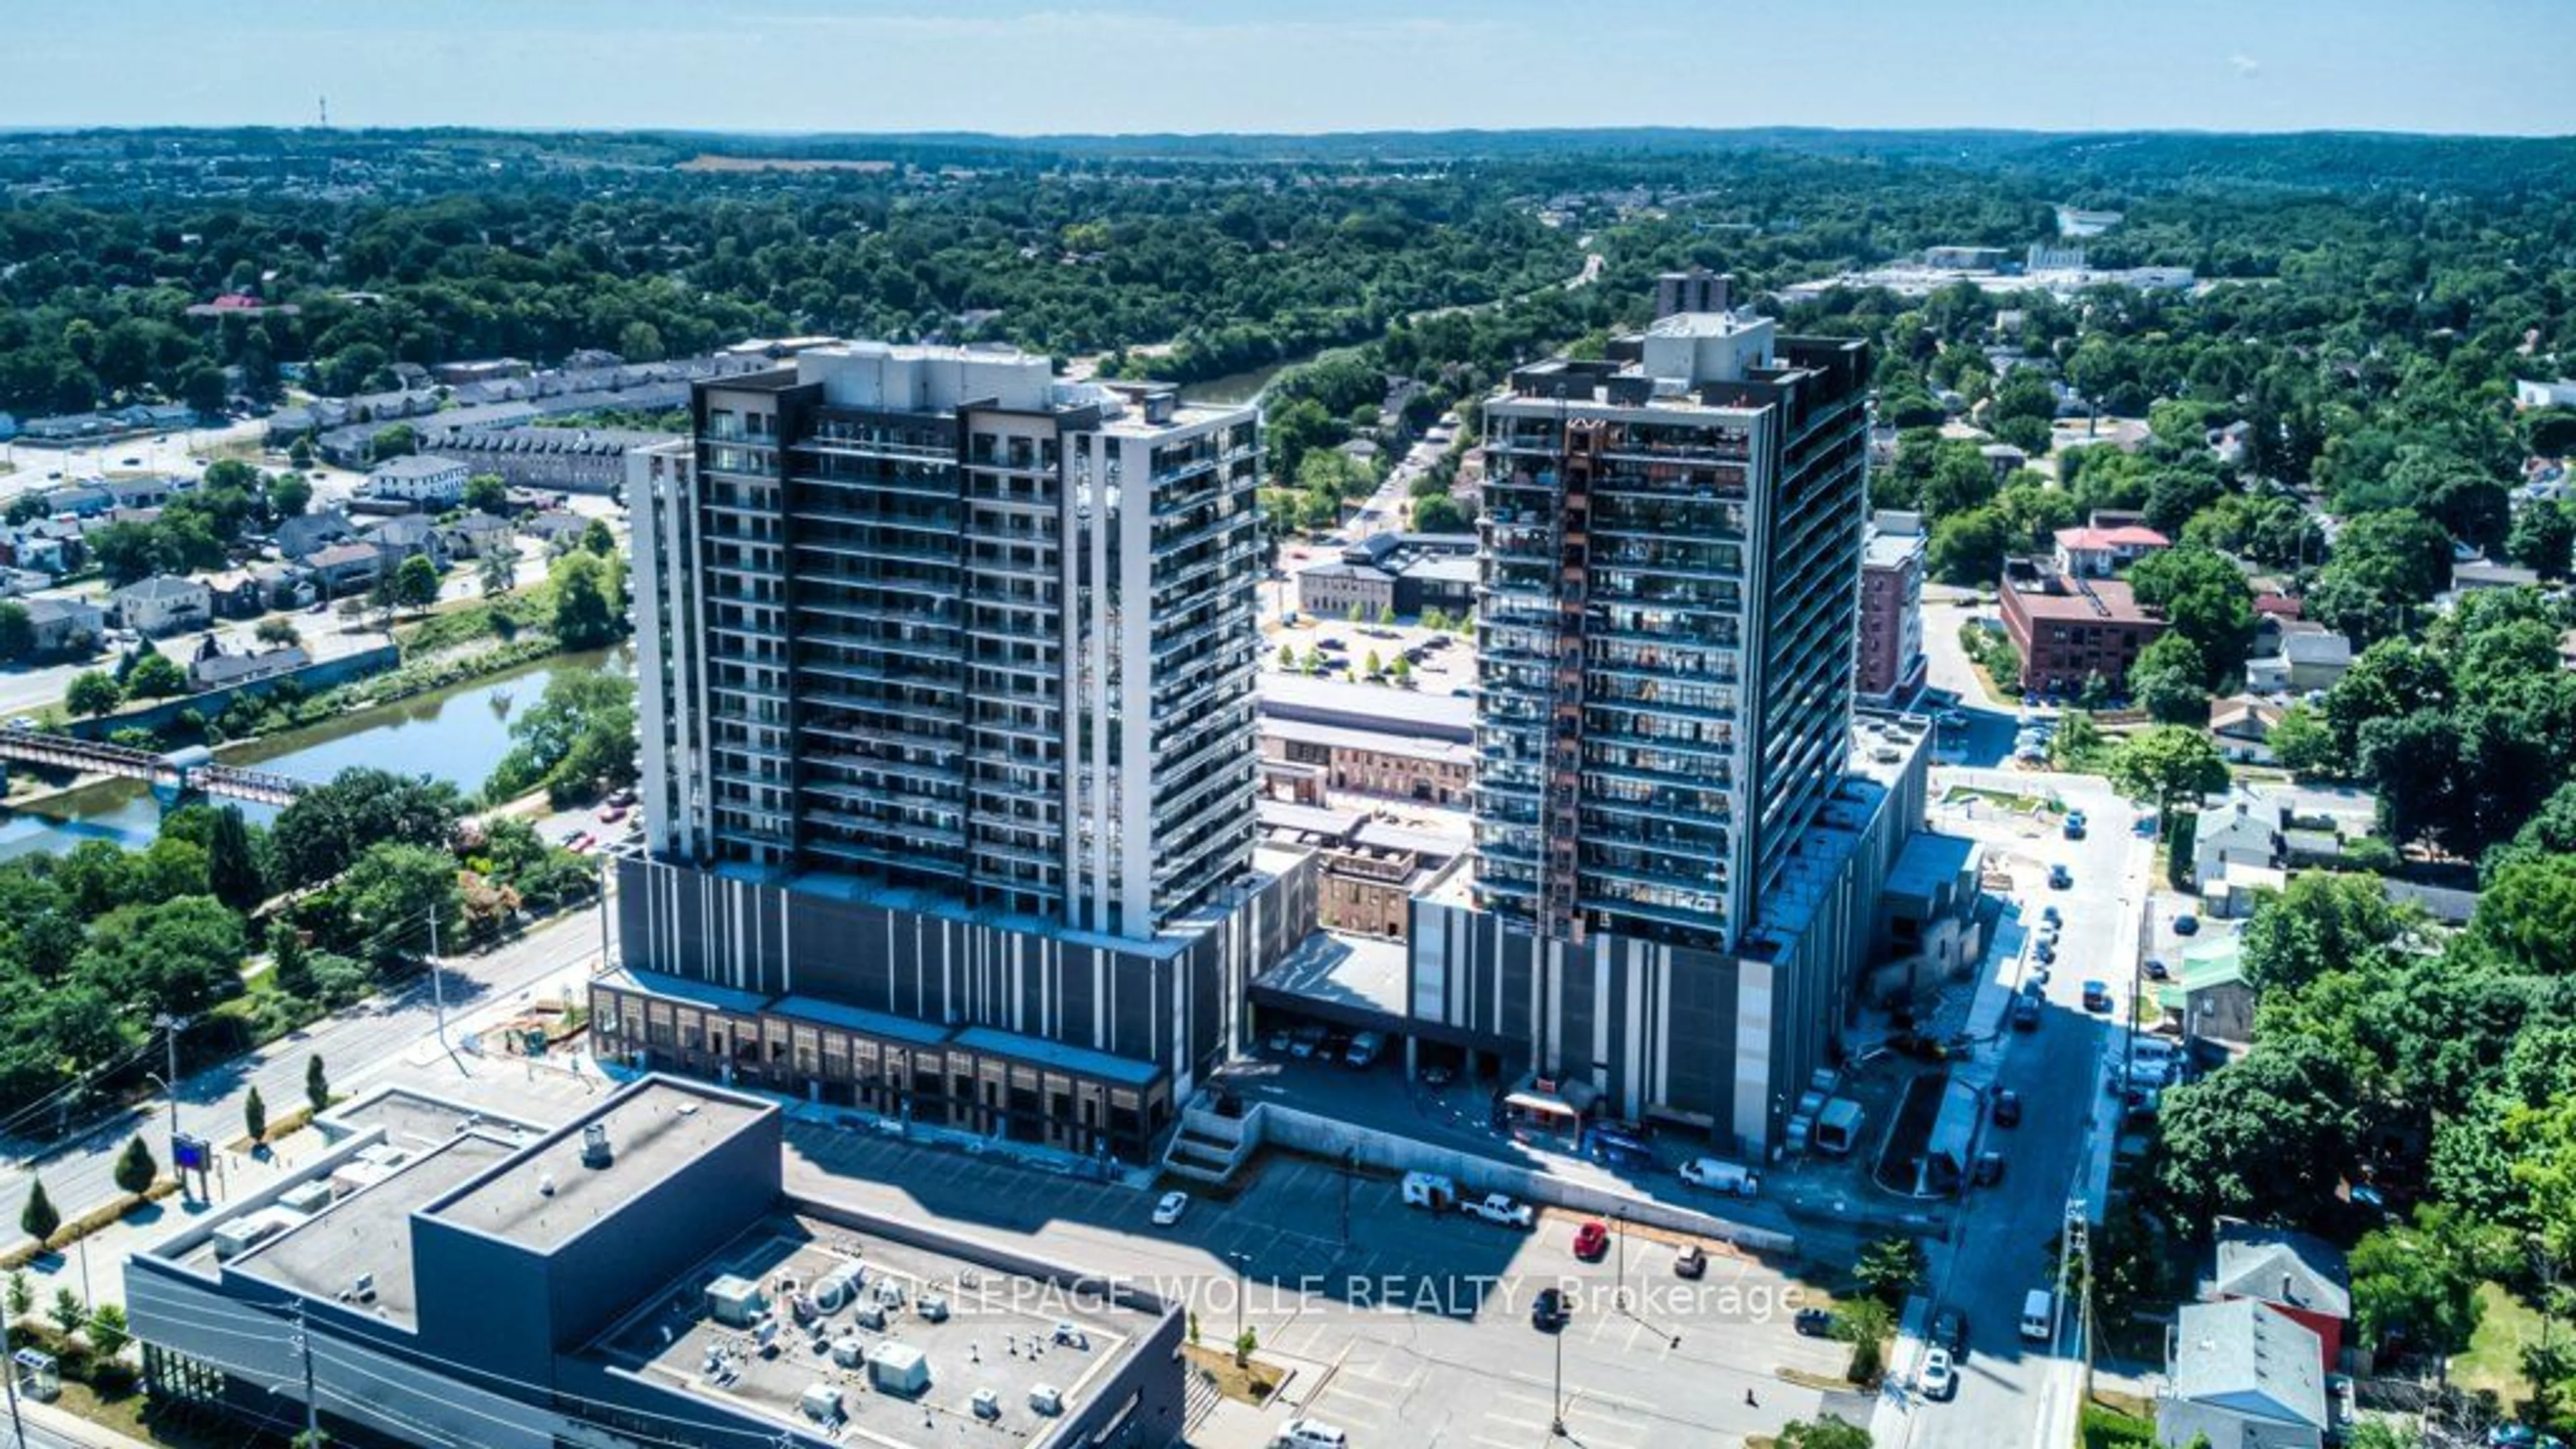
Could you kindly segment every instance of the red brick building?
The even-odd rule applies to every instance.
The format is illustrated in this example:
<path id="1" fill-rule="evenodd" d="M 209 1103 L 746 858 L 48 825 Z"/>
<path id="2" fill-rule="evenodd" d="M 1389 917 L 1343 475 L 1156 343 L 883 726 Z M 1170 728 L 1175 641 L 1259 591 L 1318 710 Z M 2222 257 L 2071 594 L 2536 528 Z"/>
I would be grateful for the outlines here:
<path id="1" fill-rule="evenodd" d="M 2144 648 L 2167 628 L 2164 619 L 2138 605 L 2129 584 L 2116 580 L 2069 577 L 2040 560 L 2016 559 L 2007 561 L 2001 587 L 2003 623 L 2020 660 L 2019 687 L 2026 691 L 2072 695 L 2083 688 L 2089 677 L 2098 673 L 2115 693 L 2126 693 L 2128 671 Z"/>

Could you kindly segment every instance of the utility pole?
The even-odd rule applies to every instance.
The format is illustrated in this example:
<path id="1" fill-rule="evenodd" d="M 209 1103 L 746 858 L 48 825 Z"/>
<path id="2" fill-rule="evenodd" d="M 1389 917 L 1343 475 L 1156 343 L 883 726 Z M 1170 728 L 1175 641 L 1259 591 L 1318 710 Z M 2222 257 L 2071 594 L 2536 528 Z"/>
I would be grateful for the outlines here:
<path id="1" fill-rule="evenodd" d="M 305 1404 L 304 1449 L 319 1449 L 323 1442 L 318 1425 L 318 1408 L 309 1324 L 306 1304 L 299 1298 L 296 1305 L 294 1345 L 301 1353 Z"/>
<path id="2" fill-rule="evenodd" d="M 1564 1401 L 1562 1386 L 1563 1343 L 1565 1324 L 1560 1321 L 1554 1334 L 1554 1364 L 1552 1385 L 1550 1434 L 1552 1438 L 1565 1438 L 1567 1434 L 1564 1417 Z"/>
<path id="3" fill-rule="evenodd" d="M 442 1047 L 447 1046 L 447 1027 L 443 997 L 443 980 L 438 961 L 437 921 L 438 909 L 434 904 L 428 912 L 428 968 L 432 986 L 437 1039 Z"/>
<path id="4" fill-rule="evenodd" d="M 1627 1290 L 1624 1267 L 1625 1221 L 1624 1208 L 1618 1208 L 1614 1213 L 1616 1253 L 1614 1303 L 1617 1308 L 1624 1312 L 1627 1305 Z"/>

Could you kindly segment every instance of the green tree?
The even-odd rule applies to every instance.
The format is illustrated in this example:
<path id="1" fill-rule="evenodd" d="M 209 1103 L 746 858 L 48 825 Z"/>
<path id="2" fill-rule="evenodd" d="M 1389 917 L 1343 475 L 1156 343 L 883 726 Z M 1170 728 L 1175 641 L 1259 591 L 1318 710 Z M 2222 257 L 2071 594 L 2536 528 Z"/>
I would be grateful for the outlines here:
<path id="1" fill-rule="evenodd" d="M 1296 666 L 1296 652 L 1293 644 L 1283 642 L 1280 646 L 1277 655 L 1278 667 L 1283 670 L 1293 670 Z"/>
<path id="2" fill-rule="evenodd" d="M 2307 871 L 2292 877 L 2283 890 L 2260 900 L 2240 937 L 2242 965 L 2250 983 L 2259 991 L 2299 991 L 2330 972 L 2368 961 L 2416 928 L 2418 916 L 2393 904 L 2375 878 L 2365 875 Z"/>
<path id="3" fill-rule="evenodd" d="M 0 601 L 0 663 L 24 663 L 36 653 L 37 637 L 31 616 L 25 606 L 15 600 Z"/>
<path id="4" fill-rule="evenodd" d="M 500 475 L 488 473 L 477 473 L 468 478 L 462 501 L 467 508 L 493 515 L 503 515 L 509 511 L 508 485 Z"/>
<path id="5" fill-rule="evenodd" d="M 2576 855 L 2544 855 L 2513 861 L 2494 874 L 2478 902 L 2470 929 L 2477 940 L 2535 971 L 2554 978 L 2576 979 Z"/>
<path id="6" fill-rule="evenodd" d="M 125 1309 L 119 1303 L 101 1303 L 90 1317 L 85 1333 L 94 1352 L 104 1358 L 115 1358 L 132 1339 Z"/>
<path id="7" fill-rule="evenodd" d="M 305 1088 L 308 1104 L 312 1112 L 319 1113 L 330 1105 L 330 1088 L 323 1059 L 318 1053 L 309 1057 L 305 1081 Z"/>
<path id="8" fill-rule="evenodd" d="M 604 520 L 594 518 L 581 535 L 580 547 L 595 557 L 605 559 L 615 553 L 617 545 L 613 532 Z"/>
<path id="9" fill-rule="evenodd" d="M 264 1099 L 255 1084 L 249 1090 L 243 1105 L 245 1133 L 255 1146 L 265 1141 L 267 1129 L 267 1120 Z"/>
<path id="10" fill-rule="evenodd" d="M 1864 1246 L 1854 1271 L 1861 1284 L 1879 1300 L 1892 1306 L 1897 1305 L 1924 1280 L 1928 1265 L 1926 1254 L 1920 1243 L 1911 1236 L 1893 1235 L 1873 1240 Z"/>
<path id="11" fill-rule="evenodd" d="M 1400 684 L 1409 682 L 1412 675 L 1412 667 L 1409 659 L 1399 654 L 1392 662 L 1389 671 L 1392 678 Z"/>
<path id="12" fill-rule="evenodd" d="M 434 913 L 443 940 L 459 941 L 461 903 L 456 860 L 447 850 L 417 845 L 383 842 L 369 845 L 348 868 L 342 887 L 370 954 L 380 966 L 421 957 L 428 950 L 430 922 Z"/>
<path id="13" fill-rule="evenodd" d="M 216 898 L 235 911 L 247 913 L 255 909 L 267 896 L 264 876 L 246 820 L 238 806 L 227 805 L 214 812 L 214 821 L 206 848 L 208 889 Z"/>
<path id="14" fill-rule="evenodd" d="M 382 462 L 395 457 L 409 455 L 417 451 L 417 432 L 409 423 L 397 423 L 377 431 L 370 439 L 368 453 L 371 462 Z"/>
<path id="15" fill-rule="evenodd" d="M 301 516 L 310 507 L 313 487 L 301 471 L 277 475 L 268 482 L 266 492 L 269 510 L 280 520 Z M 303 461 L 293 463 L 297 469 L 310 468 L 309 448 Z M 305 446 L 298 439 L 297 448 Z"/>
<path id="16" fill-rule="evenodd" d="M 2193 799 L 2226 789 L 2229 777 L 2225 762 L 2204 732 L 2180 725 L 2160 725 L 2130 737 L 2111 756 L 2107 773 L 2117 787 L 2132 797 L 2155 802 L 2161 822 L 2169 825 L 2174 806 L 2185 799 Z"/>
<path id="17" fill-rule="evenodd" d="M 1233 1345 L 1234 1364 L 1239 1368 L 1245 1367 L 1258 1348 L 1259 1342 L 1257 1332 L 1254 1328 L 1246 1327 L 1237 1336 Z"/>
<path id="18" fill-rule="evenodd" d="M 2127 576 L 2139 604 L 2162 612 L 2172 630 L 2196 648 L 2202 667 L 2199 683 L 2206 688 L 2222 688 L 2241 672 L 2253 636 L 2254 620 L 2249 587 L 2237 567 L 2212 550 L 2184 545 L 2149 554 L 2131 567 Z"/>
<path id="19" fill-rule="evenodd" d="M 1421 533 L 1464 533 L 1472 530 L 1473 523 L 1465 508 L 1454 498 L 1445 493 L 1416 499 L 1413 504 L 1411 519 L 1412 530 Z"/>
<path id="20" fill-rule="evenodd" d="M 2444 1203 L 2418 1204 L 2411 1223 L 2389 1225 L 2363 1235 L 2348 1255 L 2354 1321 L 2361 1341 L 2376 1349 L 2390 1348 L 2401 1338 L 2412 1351 L 2452 1354 L 2466 1349 L 2480 1319 L 2479 1286 L 2486 1279 L 2513 1276 L 2521 1266 L 2512 1233 L 2476 1221 Z"/>
<path id="21" fill-rule="evenodd" d="M 138 699 L 150 699 L 174 697 L 188 692 L 187 676 L 179 665 L 157 650 L 147 650 L 126 677 L 125 690 L 128 696 Z"/>
<path id="22" fill-rule="evenodd" d="M 281 813 L 269 832 L 280 890 L 318 884 L 340 874 L 371 842 L 446 847 L 463 812 L 463 801 L 452 785 L 424 777 L 406 777 L 368 767 L 351 767 L 324 785 L 308 789 Z"/>
<path id="23" fill-rule="evenodd" d="M 2005 558 L 2015 543 L 2012 522 L 1997 508 L 1972 508 L 1941 520 L 1933 529 L 1927 546 L 1926 567 L 1939 580 L 1959 587 L 1993 583 L 2000 578 Z"/>
<path id="24" fill-rule="evenodd" d="M 441 580 L 437 566 L 425 555 L 415 554 L 405 558 L 394 574 L 394 600 L 403 607 L 417 610 L 426 609 L 437 602 Z"/>
<path id="25" fill-rule="evenodd" d="M 513 719 L 510 732 L 514 743 L 483 788 L 486 800 L 505 800 L 541 786 L 570 799 L 600 787 L 615 788 L 635 779 L 636 691 L 632 679 L 612 670 L 583 670 L 562 672 L 550 680 L 538 703 Z"/>
<path id="26" fill-rule="evenodd" d="M 486 598 L 496 598 L 512 592 L 516 585 L 519 551 L 507 545 L 495 543 L 487 549 L 480 561 L 478 572 L 480 590 Z"/>
<path id="27" fill-rule="evenodd" d="M 1785 1424 L 1773 1441 L 1779 1449 L 1872 1449 L 1874 1440 L 1868 1427 L 1851 1423 L 1834 1414 L 1826 1413 L 1813 1420 L 1794 1420 Z"/>
<path id="28" fill-rule="evenodd" d="M 2222 1215 L 2304 1221 L 2325 1207 L 2353 1161 L 2357 1129 L 2353 1081 L 2346 1066 L 2317 1041 L 2259 1039 L 2251 1053 L 2198 1081 L 2169 1089 L 2163 1105 L 2157 1183 L 2162 1198 L 2193 1231 L 2206 1231 Z"/>
<path id="29" fill-rule="evenodd" d="M 2160 724 L 2205 726 L 2210 718 L 2210 694 L 2207 684 L 2208 673 L 2200 651 L 2188 636 L 2178 631 L 2162 634 L 2141 651 L 2129 674 L 2129 687 L 2138 705 Z"/>
<path id="30" fill-rule="evenodd" d="M 122 702 L 123 691 L 114 678 L 103 671 L 89 670 L 73 676 L 66 689 L 65 706 L 76 715 L 95 718 L 114 712 Z"/>
<path id="31" fill-rule="evenodd" d="M 66 1336 L 77 1331 L 87 1316 L 79 1298 L 69 1286 L 60 1287 L 48 1311 L 48 1316 L 58 1331 Z"/>
<path id="32" fill-rule="evenodd" d="M 309 999 L 315 994 L 313 975 L 302 935 L 292 923 L 281 916 L 271 921 L 267 938 L 273 981 L 279 990 L 299 999 Z"/>
<path id="33" fill-rule="evenodd" d="M 314 466 L 315 454 L 309 437 L 297 437 L 291 443 L 288 450 L 288 458 L 291 469 L 306 470 Z"/>
<path id="34" fill-rule="evenodd" d="M 115 1165 L 112 1179 L 123 1192 L 139 1195 L 149 1188 L 157 1175 L 157 1163 L 140 1133 L 132 1136 Z"/>
<path id="35" fill-rule="evenodd" d="M 2333 773 L 2339 768 L 2332 732 L 2315 708 L 2305 703 L 2291 705 L 2272 726 L 2267 741 L 2276 763 L 2296 775 L 2307 776 Z"/>
<path id="36" fill-rule="evenodd" d="M 1888 1305 L 1874 1297 L 1863 1297 L 1839 1303 L 1834 1317 L 1833 1336 L 1852 1347 L 1846 1375 L 1853 1383 L 1873 1384 L 1883 1372 L 1885 1342 L 1895 1331 L 1895 1318 Z"/>
<path id="37" fill-rule="evenodd" d="M 300 630 L 292 620 L 281 617 L 271 617 L 261 621 L 255 628 L 255 638 L 263 645 L 273 648 L 301 647 L 303 640 Z"/>
<path id="38" fill-rule="evenodd" d="M 40 1178 L 31 1179 L 29 1192 L 23 1207 L 20 1221 L 21 1231 L 41 1245 L 47 1243 L 60 1226 L 61 1220 L 59 1212 L 51 1203 Z"/>
<path id="39" fill-rule="evenodd" d="M 9 1318 L 13 1321 L 23 1319 L 32 1311 L 34 1303 L 34 1289 L 24 1269 L 13 1269 L 8 1274 L 6 1292 L 6 1307 Z"/>
<path id="40" fill-rule="evenodd" d="M 557 561 L 551 579 L 555 597 L 551 626 L 557 638 L 568 648 L 593 648 L 611 642 L 619 633 L 621 602 L 612 596 L 614 585 L 607 568 L 598 557 L 586 552 L 574 552 Z"/>
<path id="41" fill-rule="evenodd" d="M 2540 500 L 2527 505 L 2516 515 L 2504 548 L 2514 562 L 2537 572 L 2545 580 L 2561 580 L 2568 577 L 2572 552 L 2576 552 L 2576 515 L 2560 500 Z"/>

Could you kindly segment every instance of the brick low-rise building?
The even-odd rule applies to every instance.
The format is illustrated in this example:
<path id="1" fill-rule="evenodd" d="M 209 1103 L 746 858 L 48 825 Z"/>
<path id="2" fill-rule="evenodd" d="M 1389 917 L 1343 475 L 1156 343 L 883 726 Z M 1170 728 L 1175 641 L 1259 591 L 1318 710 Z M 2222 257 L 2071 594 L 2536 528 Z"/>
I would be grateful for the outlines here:
<path id="1" fill-rule="evenodd" d="M 1922 599 L 1926 541 L 1920 514 L 1882 509 L 1873 516 L 1863 561 L 1861 606 L 1856 659 L 1856 691 L 1864 702 L 1887 706 L 1908 701 L 1923 685 L 1929 667 L 1923 640 Z"/>
<path id="2" fill-rule="evenodd" d="M 2082 689 L 2090 677 L 2098 674 L 2115 694 L 2126 692 L 2128 672 L 2144 648 L 2168 627 L 2162 617 L 2140 606 L 2126 582 L 2070 576 L 2039 560 L 2019 559 L 2007 561 L 2001 591 L 2003 622 L 2020 661 L 2018 684 L 2022 690 L 2071 695 Z"/>

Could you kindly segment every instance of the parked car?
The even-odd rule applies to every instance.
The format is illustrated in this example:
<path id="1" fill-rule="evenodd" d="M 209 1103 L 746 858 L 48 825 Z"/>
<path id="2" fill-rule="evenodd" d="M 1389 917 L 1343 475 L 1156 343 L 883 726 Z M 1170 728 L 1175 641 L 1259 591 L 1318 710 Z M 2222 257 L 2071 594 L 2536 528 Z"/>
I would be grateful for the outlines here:
<path id="1" fill-rule="evenodd" d="M 2041 1009 L 2037 997 L 2025 995 L 2018 998 L 2012 1007 L 2010 1026 L 2014 1031 L 2035 1031 L 2041 1023 Z"/>
<path id="2" fill-rule="evenodd" d="M 1168 1227 L 1177 1224 L 1188 1208 L 1190 1199 L 1186 1192 L 1176 1190 L 1164 1194 L 1158 1201 L 1152 1213 L 1152 1221 L 1155 1226 Z"/>
<path id="3" fill-rule="evenodd" d="M 2034 945 L 2032 953 L 2034 958 L 2043 964 L 2053 965 L 2056 960 L 2056 950 L 2054 940 L 2043 936 Z"/>
<path id="4" fill-rule="evenodd" d="M 1799 1309 L 1794 1316 L 1793 1325 L 1799 1335 L 1811 1337 L 1831 1337 L 1835 1326 L 1835 1315 L 1830 1311 L 1819 1308 Z"/>
<path id="5" fill-rule="evenodd" d="M 2064 838 L 2070 840 L 2081 840 L 2085 838 L 2087 830 L 2087 821 L 2085 813 L 2079 810 L 2068 813 L 2064 820 L 2062 830 Z"/>
<path id="6" fill-rule="evenodd" d="M 1532 1305 L 1532 1326 L 1544 1332 L 1561 1330 L 1571 1318 L 1570 1302 L 1562 1289 L 1551 1287 L 1541 1290 Z"/>
<path id="7" fill-rule="evenodd" d="M 2200 923 L 2195 915 L 2186 913 L 2176 916 L 2171 924 L 2175 935 L 2186 936 L 2196 935 L 2200 927 Z"/>
<path id="8" fill-rule="evenodd" d="M 1963 1310 L 1949 1308 L 1937 1313 L 1932 1320 L 1929 1336 L 1930 1342 L 1950 1354 L 1954 1360 L 1966 1355 L 1968 1328 Z"/>
<path id="9" fill-rule="evenodd" d="M 2107 983 L 2100 980 L 2086 980 L 2082 986 L 2082 1004 L 2087 1011 L 2107 1013 L 2113 1009 L 2113 999 Z"/>
<path id="10" fill-rule="evenodd" d="M 1687 1279 L 1698 1279 L 1704 1276 L 1707 1266 L 1707 1257 L 1703 1248 L 1697 1242 L 1686 1246 L 1676 1257 L 1674 1269 L 1677 1276 Z"/>
<path id="11" fill-rule="evenodd" d="M 1749 1198 L 1757 1195 L 1759 1190 L 1759 1174 L 1746 1167 L 1717 1158 L 1701 1157 L 1686 1163 L 1679 1169 L 1679 1176 L 1685 1183 L 1708 1190 Z"/>
<path id="12" fill-rule="evenodd" d="M 1948 1351 L 1934 1347 L 1926 1354 L 1919 1377 L 1919 1384 L 1926 1398 L 1937 1401 L 1947 1400 L 1955 1393 L 1957 1384 L 1952 1357 Z"/>
<path id="13" fill-rule="evenodd" d="M 2048 877 L 2048 885 L 2054 889 L 2070 889 L 2073 883 L 2073 877 L 2070 869 L 2062 864 L 2051 865 Z"/>
<path id="14" fill-rule="evenodd" d="M 1973 1183 L 1978 1186 L 1993 1186 L 2001 1184 L 2005 1173 L 2005 1160 L 2003 1152 L 1989 1150 L 1978 1154 L 1973 1169 Z"/>
<path id="15" fill-rule="evenodd" d="M 1595 1262 L 1607 1254 L 1610 1244 L 1609 1228 L 1602 1220 L 1592 1219 L 1584 1222 L 1578 1227 L 1573 1242 L 1573 1250 L 1577 1258 Z"/>
<path id="16" fill-rule="evenodd" d="M 2018 1092 L 2011 1089 L 2001 1089 L 1996 1092 L 1991 1107 L 1992 1120 L 1997 1127 L 2007 1128 L 2015 1126 L 2020 1122 L 2022 1114 L 2022 1100 Z"/>
<path id="17" fill-rule="evenodd" d="M 1500 1226 L 1527 1231 L 1535 1226 L 1535 1214 L 1531 1206 L 1502 1193 L 1491 1193 L 1482 1198 L 1461 1204 L 1461 1212 Z"/>
<path id="18" fill-rule="evenodd" d="M 2056 926 L 2062 925 L 2062 917 L 2059 908 L 2051 904 L 2044 907 L 2040 917 L 2045 925 Z"/>
<path id="19" fill-rule="evenodd" d="M 2145 974 L 2151 981 L 2169 981 L 2171 973 L 2166 963 L 2161 958 L 2148 958 L 2144 963 L 2143 968 Z"/>

